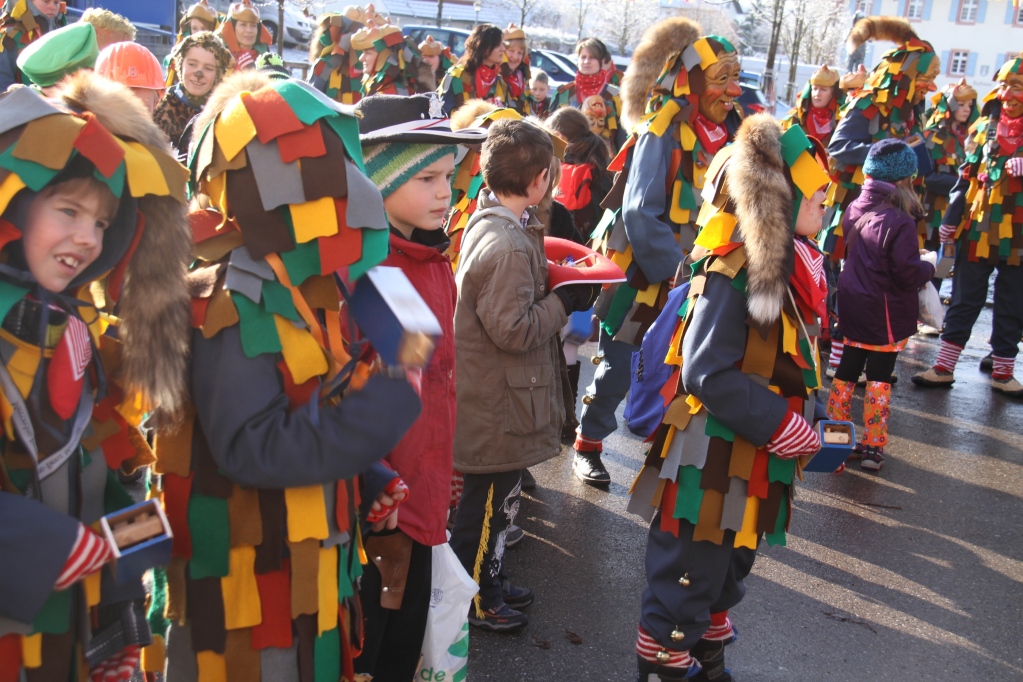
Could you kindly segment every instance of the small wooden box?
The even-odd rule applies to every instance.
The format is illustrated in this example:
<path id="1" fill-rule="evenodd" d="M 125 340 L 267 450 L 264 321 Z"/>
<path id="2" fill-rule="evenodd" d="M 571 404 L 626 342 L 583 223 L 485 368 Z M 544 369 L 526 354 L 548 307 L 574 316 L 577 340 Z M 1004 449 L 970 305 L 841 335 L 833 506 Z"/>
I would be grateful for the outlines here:
<path id="1" fill-rule="evenodd" d="M 359 328 L 386 364 L 413 367 L 426 367 L 442 331 L 438 320 L 404 273 L 397 267 L 377 266 L 368 271 L 356 285 L 351 302 L 351 312 Z"/>
<path id="2" fill-rule="evenodd" d="M 938 250 L 938 259 L 935 268 L 934 277 L 943 279 L 950 276 L 956 256 L 956 247 L 954 243 L 943 243 Z"/>
<path id="3" fill-rule="evenodd" d="M 173 534 L 162 507 L 157 500 L 152 499 L 131 506 L 103 517 L 100 522 L 103 533 L 114 552 L 113 570 L 118 583 L 140 579 L 145 571 L 156 566 L 170 563 Z"/>
<path id="4" fill-rule="evenodd" d="M 821 420 L 816 426 L 822 444 L 821 448 L 816 454 L 800 457 L 803 472 L 818 472 L 833 473 L 849 457 L 856 443 L 855 425 L 851 422 L 843 421 Z"/>

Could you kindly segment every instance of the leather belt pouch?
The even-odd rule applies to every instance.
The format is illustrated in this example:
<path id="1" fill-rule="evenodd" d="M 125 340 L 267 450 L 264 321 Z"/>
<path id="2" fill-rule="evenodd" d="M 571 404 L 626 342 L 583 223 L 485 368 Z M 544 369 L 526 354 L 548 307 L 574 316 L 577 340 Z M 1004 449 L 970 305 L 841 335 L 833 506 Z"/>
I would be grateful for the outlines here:
<path id="1" fill-rule="evenodd" d="M 372 535 L 365 538 L 364 546 L 368 556 L 381 574 L 381 586 L 380 603 L 383 608 L 393 610 L 400 609 L 407 580 L 413 540 L 401 531 L 387 535 Z"/>

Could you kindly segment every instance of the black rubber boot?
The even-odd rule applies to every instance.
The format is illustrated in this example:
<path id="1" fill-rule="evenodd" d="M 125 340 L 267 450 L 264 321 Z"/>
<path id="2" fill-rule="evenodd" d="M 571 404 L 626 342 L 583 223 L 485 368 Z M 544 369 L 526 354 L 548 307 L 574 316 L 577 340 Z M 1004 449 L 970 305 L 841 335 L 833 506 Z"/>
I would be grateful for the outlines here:
<path id="1" fill-rule="evenodd" d="M 646 660 L 637 654 L 637 663 L 638 669 L 637 682 L 650 682 L 650 675 L 656 675 L 655 680 L 666 682 L 684 681 L 689 681 L 697 679 L 696 677 L 690 677 L 691 668 L 680 669 L 659 665 Z"/>
<path id="2" fill-rule="evenodd" d="M 724 663 L 724 642 L 718 641 L 712 641 L 700 639 L 689 653 L 701 663 L 702 670 L 691 678 L 692 682 L 732 682 L 733 678 Z"/>

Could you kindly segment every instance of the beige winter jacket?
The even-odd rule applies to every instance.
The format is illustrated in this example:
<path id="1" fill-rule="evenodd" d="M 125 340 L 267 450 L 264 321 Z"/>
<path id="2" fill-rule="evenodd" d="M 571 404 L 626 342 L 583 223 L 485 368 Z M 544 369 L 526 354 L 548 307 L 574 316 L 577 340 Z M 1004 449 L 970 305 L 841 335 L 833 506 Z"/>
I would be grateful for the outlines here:
<path id="1" fill-rule="evenodd" d="M 543 247 L 543 228 L 531 213 L 526 229 L 522 227 L 517 216 L 489 198 L 481 197 L 480 206 L 466 227 L 456 278 L 458 290 L 455 318 L 458 411 L 454 447 L 455 469 L 467 473 L 492 473 L 524 468 L 556 456 L 560 451 L 560 432 L 565 418 L 558 364 L 557 335 L 568 319 L 560 297 L 547 295 L 548 266 Z"/>

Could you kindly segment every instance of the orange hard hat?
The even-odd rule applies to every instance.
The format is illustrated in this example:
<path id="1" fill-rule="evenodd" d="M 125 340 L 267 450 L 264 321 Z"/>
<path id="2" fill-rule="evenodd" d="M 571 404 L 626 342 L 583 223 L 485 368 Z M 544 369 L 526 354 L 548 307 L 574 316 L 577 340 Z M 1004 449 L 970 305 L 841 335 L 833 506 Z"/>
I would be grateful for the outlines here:
<path id="1" fill-rule="evenodd" d="M 95 64 L 95 72 L 131 88 L 140 88 L 160 90 L 166 89 L 166 83 L 160 63 L 153 53 L 143 46 L 133 42 L 120 42 L 109 45 L 100 52 Z"/>

